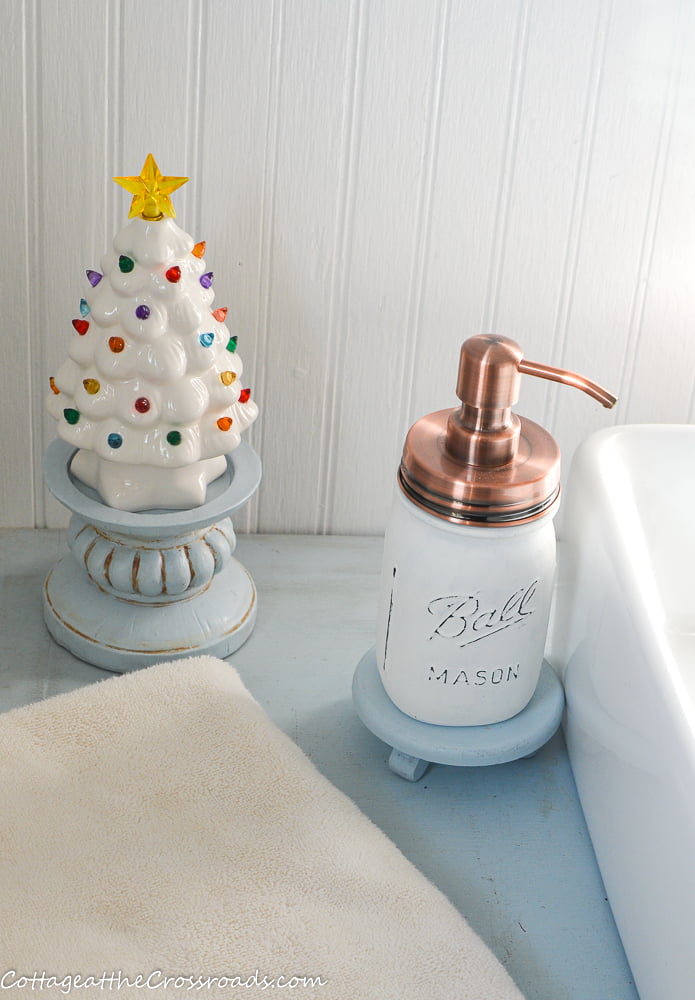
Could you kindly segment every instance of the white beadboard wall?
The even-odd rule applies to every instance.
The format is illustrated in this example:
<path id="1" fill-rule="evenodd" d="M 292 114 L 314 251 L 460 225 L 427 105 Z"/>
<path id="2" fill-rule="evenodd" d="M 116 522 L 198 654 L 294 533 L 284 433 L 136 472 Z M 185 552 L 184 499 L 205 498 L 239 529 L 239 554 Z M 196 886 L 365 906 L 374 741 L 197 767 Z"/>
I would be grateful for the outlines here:
<path id="1" fill-rule="evenodd" d="M 264 461 L 263 487 L 236 524 L 241 531 L 379 534 L 384 528 L 403 436 L 414 418 L 453 404 L 459 344 L 471 334 L 494 331 L 517 339 L 530 359 L 572 368 L 618 391 L 621 403 L 609 413 L 581 393 L 528 378 L 518 410 L 550 428 L 562 446 L 566 470 L 577 444 L 594 430 L 617 422 L 695 422 L 695 0 L 147 0 L 5 0 L 0 4 L 3 140 L 0 156 L 2 184 L 0 517 L 2 526 L 63 526 L 67 514 L 44 492 L 40 462 L 56 428 L 43 412 L 48 379 L 65 355 L 87 267 L 96 267 L 127 214 L 130 199 L 110 178 L 138 172 L 151 151 L 164 172 L 192 178 L 175 196 L 178 223 L 208 246 L 206 259 L 215 272 L 216 305 L 226 305 L 261 416 L 250 437 Z"/>

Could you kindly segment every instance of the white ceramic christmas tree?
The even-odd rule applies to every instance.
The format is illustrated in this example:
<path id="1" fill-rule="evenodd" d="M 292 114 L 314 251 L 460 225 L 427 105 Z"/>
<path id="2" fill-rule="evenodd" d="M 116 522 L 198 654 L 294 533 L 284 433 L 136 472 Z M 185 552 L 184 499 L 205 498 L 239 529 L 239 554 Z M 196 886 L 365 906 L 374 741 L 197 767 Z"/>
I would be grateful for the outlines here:
<path id="1" fill-rule="evenodd" d="M 68 358 L 51 381 L 49 409 L 58 422 L 59 437 L 50 443 L 43 461 L 47 489 L 72 513 L 67 538 L 69 552 L 50 570 L 44 585 L 44 619 L 52 637 L 74 655 L 108 670 L 132 670 L 160 661 L 205 653 L 223 658 L 239 648 L 252 632 L 257 612 L 256 590 L 250 574 L 235 557 L 236 538 L 231 518 L 255 493 L 261 478 L 260 458 L 240 434 L 258 415 L 248 389 L 241 386 L 242 369 L 234 337 L 225 324 L 227 309 L 213 309 L 212 273 L 205 268 L 203 243 L 197 243 L 174 223 L 170 195 L 186 178 L 162 176 L 150 155 L 139 177 L 114 178 L 133 195 L 129 223 L 114 237 L 114 251 L 103 259 L 100 271 L 87 271 L 88 284 L 76 320 Z"/>
<path id="2" fill-rule="evenodd" d="M 128 224 L 114 237 L 113 250 L 102 259 L 100 272 L 87 270 L 88 285 L 81 301 L 67 358 L 52 380 L 48 408 L 57 421 L 59 436 L 78 449 L 71 466 L 71 475 L 97 490 L 105 504 L 119 510 L 187 509 L 205 502 L 207 486 L 227 469 L 226 456 L 239 445 L 241 432 L 255 420 L 258 410 L 248 388 L 241 387 L 242 363 L 236 349 L 238 341 L 225 324 L 227 308 L 213 309 L 213 275 L 204 261 L 205 243 L 196 242 L 173 221 L 175 214 L 169 195 L 188 179 L 162 176 L 151 154 L 138 177 L 113 178 L 133 195 Z"/>

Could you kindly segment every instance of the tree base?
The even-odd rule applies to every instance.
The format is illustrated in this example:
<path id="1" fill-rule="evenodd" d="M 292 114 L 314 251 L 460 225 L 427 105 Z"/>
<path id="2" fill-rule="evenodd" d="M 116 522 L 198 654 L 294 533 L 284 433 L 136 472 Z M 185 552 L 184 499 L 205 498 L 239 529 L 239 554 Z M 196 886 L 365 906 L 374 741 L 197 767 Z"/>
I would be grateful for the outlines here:
<path id="1" fill-rule="evenodd" d="M 135 512 L 158 508 L 185 509 L 203 504 L 206 498 L 207 486 L 225 472 L 227 464 L 223 455 L 178 468 L 164 468 L 113 462 L 100 457 L 92 451 L 80 449 L 71 462 L 71 474 L 86 485 L 96 490 L 105 504 L 117 510 Z"/>

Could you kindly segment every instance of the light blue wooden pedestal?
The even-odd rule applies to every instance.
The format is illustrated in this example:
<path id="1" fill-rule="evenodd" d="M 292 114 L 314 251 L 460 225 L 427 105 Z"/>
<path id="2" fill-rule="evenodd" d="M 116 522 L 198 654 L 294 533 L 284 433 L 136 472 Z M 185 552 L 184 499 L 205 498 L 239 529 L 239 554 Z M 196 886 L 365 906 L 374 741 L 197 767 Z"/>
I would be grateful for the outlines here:
<path id="1" fill-rule="evenodd" d="M 379 676 L 375 652 L 372 647 L 362 658 L 353 677 L 352 695 L 357 714 L 368 729 L 393 748 L 389 760 L 390 769 L 407 780 L 418 781 L 432 762 L 458 766 L 479 766 L 499 764 L 531 756 L 553 736 L 560 724 L 564 707 L 564 694 L 560 680 L 548 664 L 544 662 L 538 686 L 532 699 L 525 709 L 513 718 L 493 725 L 456 727 L 432 725 L 418 721 L 400 711 L 387 695 Z"/>
<path id="2" fill-rule="evenodd" d="M 250 635 L 256 619 L 256 590 L 250 575 L 233 556 L 237 542 L 230 517 L 253 495 L 261 479 L 261 463 L 255 451 L 244 441 L 227 460 L 227 471 L 209 486 L 205 504 L 189 510 L 170 510 L 135 513 L 118 511 L 102 503 L 97 494 L 70 475 L 70 463 L 76 450 L 60 439 L 49 445 L 44 462 L 44 476 L 50 492 L 73 513 L 68 534 L 69 553 L 50 571 L 44 585 L 44 620 L 53 638 L 80 659 L 112 671 L 121 672 L 146 666 L 159 661 L 203 654 L 225 657 L 241 646 Z"/>

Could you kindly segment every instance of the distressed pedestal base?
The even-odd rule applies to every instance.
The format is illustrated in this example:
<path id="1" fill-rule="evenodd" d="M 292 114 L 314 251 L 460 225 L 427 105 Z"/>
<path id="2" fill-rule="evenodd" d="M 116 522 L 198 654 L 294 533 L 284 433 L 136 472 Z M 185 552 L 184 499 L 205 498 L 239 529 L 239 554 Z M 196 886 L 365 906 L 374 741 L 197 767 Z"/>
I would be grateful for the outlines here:
<path id="1" fill-rule="evenodd" d="M 69 553 L 51 570 L 44 584 L 44 620 L 53 638 L 80 659 L 109 670 L 121 672 L 144 667 L 160 661 L 205 654 L 226 657 L 242 645 L 253 631 L 256 615 L 256 590 L 250 575 L 233 556 L 236 540 L 230 515 L 247 501 L 259 484 L 261 472 L 259 457 L 245 442 L 227 460 L 227 471 L 208 487 L 207 503 L 186 511 L 120 512 L 102 503 L 97 494 L 70 475 L 70 465 L 75 449 L 57 440 L 48 449 L 44 466 L 45 481 L 56 498 L 73 512 L 68 533 Z"/>
<path id="2" fill-rule="evenodd" d="M 511 719 L 491 725 L 454 727 L 432 725 L 415 720 L 399 710 L 387 695 L 380 678 L 374 649 L 370 649 L 357 666 L 353 679 L 353 700 L 357 713 L 364 725 L 380 739 L 393 748 L 389 760 L 390 770 L 407 780 L 418 781 L 432 762 L 458 766 L 480 766 L 497 764 L 532 756 L 554 735 L 560 724 L 564 707 L 564 694 L 560 680 L 548 664 L 544 663 L 534 696 L 524 710 Z"/>
<path id="3" fill-rule="evenodd" d="M 233 559 L 214 579 L 205 591 L 186 601 L 154 606 L 127 602 L 121 607 L 112 596 L 96 588 L 71 554 L 67 555 L 49 574 L 44 587 L 44 620 L 53 638 L 80 659 L 112 671 L 122 672 L 143 667 L 156 662 L 194 655 L 209 654 L 224 658 L 240 647 L 250 635 L 256 619 L 256 594 L 253 581 L 241 564 Z"/>

